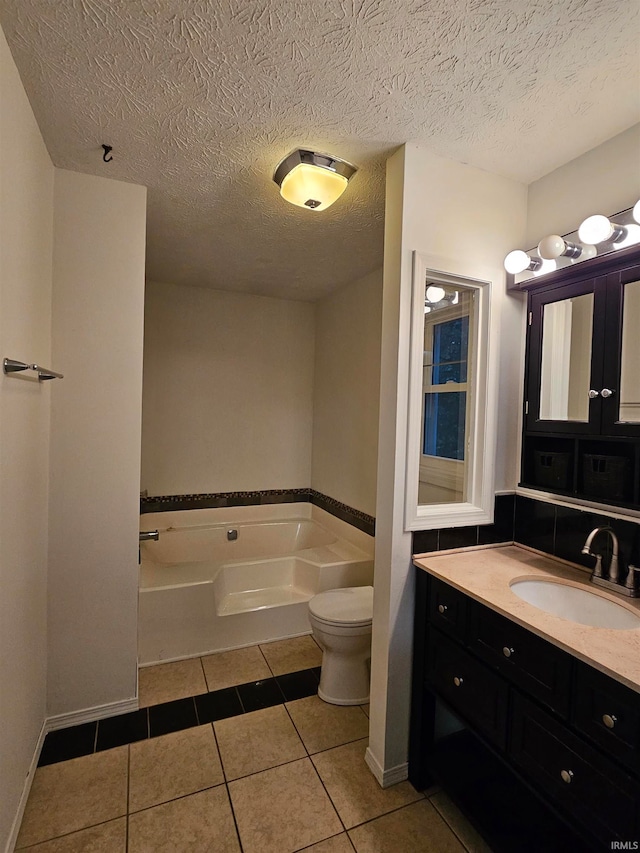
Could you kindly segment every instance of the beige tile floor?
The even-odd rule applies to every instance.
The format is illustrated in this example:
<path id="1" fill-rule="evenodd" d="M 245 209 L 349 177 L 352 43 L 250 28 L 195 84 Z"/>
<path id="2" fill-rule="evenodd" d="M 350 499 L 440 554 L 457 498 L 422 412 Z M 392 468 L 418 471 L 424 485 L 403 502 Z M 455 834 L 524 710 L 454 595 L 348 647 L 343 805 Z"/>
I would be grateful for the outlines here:
<path id="1" fill-rule="evenodd" d="M 141 668 L 139 672 L 139 706 L 145 707 L 276 676 L 320 666 L 322 661 L 322 653 L 310 635 L 180 661 Z"/>
<path id="2" fill-rule="evenodd" d="M 318 853 L 458 853 L 491 853 L 450 800 L 441 791 L 417 792 L 406 782 L 381 790 L 364 762 L 368 730 L 367 708 L 330 706 L 314 696 L 37 769 L 16 849 L 45 853 L 293 853 L 302 850 Z M 313 649 L 304 637 L 305 643 L 271 644 L 236 657 L 242 684 L 252 666 L 291 667 L 293 671 L 313 665 Z M 173 691 L 183 690 L 188 679 L 177 675 L 173 664 L 156 667 L 147 698 L 150 703 L 177 698 Z M 201 676 L 217 685 L 232 679 L 233 653 L 224 653 L 225 660 L 202 659 Z M 161 672 L 168 673 L 164 685 Z"/>

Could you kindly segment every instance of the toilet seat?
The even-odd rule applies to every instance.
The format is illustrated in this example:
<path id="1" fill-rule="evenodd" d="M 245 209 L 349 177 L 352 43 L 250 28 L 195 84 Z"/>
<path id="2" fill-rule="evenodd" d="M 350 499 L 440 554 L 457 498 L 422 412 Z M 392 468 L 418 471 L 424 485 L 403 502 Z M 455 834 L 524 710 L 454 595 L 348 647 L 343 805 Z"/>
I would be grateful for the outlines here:
<path id="1" fill-rule="evenodd" d="M 309 602 L 309 612 L 321 623 L 338 627 L 343 626 L 361 627 L 369 625 L 372 621 L 373 613 L 373 586 L 363 586 L 330 590 L 316 595 Z"/>

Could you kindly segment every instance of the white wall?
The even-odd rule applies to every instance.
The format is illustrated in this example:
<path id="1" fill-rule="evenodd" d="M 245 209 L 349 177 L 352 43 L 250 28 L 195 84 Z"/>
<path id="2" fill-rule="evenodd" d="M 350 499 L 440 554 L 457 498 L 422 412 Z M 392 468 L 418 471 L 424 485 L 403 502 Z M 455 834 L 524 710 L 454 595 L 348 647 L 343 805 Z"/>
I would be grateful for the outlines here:
<path id="1" fill-rule="evenodd" d="M 640 123 L 605 142 L 529 185 L 526 235 L 521 248 L 532 248 L 544 237 L 552 233 L 563 234 L 576 230 L 585 217 L 598 213 L 609 215 L 633 206 L 640 196 Z"/>
<path id="2" fill-rule="evenodd" d="M 55 178 L 54 281 L 51 366 L 66 375 L 53 390 L 51 430 L 49 573 L 49 715 L 58 715 L 130 700 L 136 695 L 137 653 L 138 534 L 146 196 L 144 187 L 57 169 Z"/>
<path id="3" fill-rule="evenodd" d="M 312 488 L 370 515 L 375 515 L 382 300 L 382 269 L 350 283 L 316 303 L 316 333 L 313 420 L 313 447 L 311 481 Z"/>
<path id="4" fill-rule="evenodd" d="M 310 480 L 313 395 L 314 306 L 308 303 L 150 282 L 146 290 L 143 413 L 142 487 L 154 495 L 309 487 Z"/>
<path id="5" fill-rule="evenodd" d="M 18 374 L 13 377 L 0 375 L 0 851 L 5 849 L 17 815 L 18 805 L 46 713 L 46 612 L 47 506 L 50 398 L 58 389 Z M 50 339 L 54 170 L 3 35 L 0 29 L 0 356 L 51 365 Z"/>
<path id="6" fill-rule="evenodd" d="M 526 186 L 438 156 L 414 144 L 407 144 L 388 160 L 386 213 L 380 420 L 376 527 L 375 589 L 373 634 L 370 743 L 367 761 L 379 777 L 389 781 L 406 773 L 411 672 L 413 613 L 413 574 L 411 566 L 411 535 L 403 530 L 412 250 L 451 259 L 453 265 L 496 269 L 492 299 L 496 322 L 492 345 L 500 347 L 499 371 L 498 460 L 496 483 L 498 488 L 513 475 L 517 462 L 520 361 L 519 356 L 523 321 L 521 303 L 506 296 L 502 261 L 507 251 L 522 241 L 525 228 Z"/>

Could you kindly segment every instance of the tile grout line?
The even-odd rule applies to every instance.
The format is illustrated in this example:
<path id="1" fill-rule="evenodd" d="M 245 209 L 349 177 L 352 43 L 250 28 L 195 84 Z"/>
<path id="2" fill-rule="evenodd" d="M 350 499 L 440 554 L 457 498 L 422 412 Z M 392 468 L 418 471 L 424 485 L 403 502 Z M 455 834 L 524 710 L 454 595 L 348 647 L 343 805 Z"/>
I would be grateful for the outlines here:
<path id="1" fill-rule="evenodd" d="M 118 815 L 78 829 L 73 829 L 67 832 L 38 841 L 25 847 L 14 847 L 14 853 L 28 853 L 29 850 L 32 850 L 39 845 L 46 844 L 52 841 L 56 841 L 96 827 L 105 825 L 121 819 L 127 820 L 127 814 L 122 815 Z"/>
<path id="2" fill-rule="evenodd" d="M 262 649 L 262 644 L 257 644 L 261 655 L 272 677 L 275 677 L 275 674 L 267 658 Z"/>
<path id="3" fill-rule="evenodd" d="M 205 685 L 206 688 L 208 693 L 210 692 L 214 692 L 209 687 L 208 681 L 205 668 L 204 669 L 203 657 L 201 656 L 198 658 L 200 663 L 204 679 Z"/>
<path id="4" fill-rule="evenodd" d="M 229 788 L 229 781 L 227 778 L 227 774 L 222 757 L 216 732 L 214 723 L 212 722 L 211 724 L 214 740 L 218 754 L 223 775 L 224 783 L 237 837 L 240 849 L 240 853 L 244 850 L 241 838 L 231 795 Z"/>

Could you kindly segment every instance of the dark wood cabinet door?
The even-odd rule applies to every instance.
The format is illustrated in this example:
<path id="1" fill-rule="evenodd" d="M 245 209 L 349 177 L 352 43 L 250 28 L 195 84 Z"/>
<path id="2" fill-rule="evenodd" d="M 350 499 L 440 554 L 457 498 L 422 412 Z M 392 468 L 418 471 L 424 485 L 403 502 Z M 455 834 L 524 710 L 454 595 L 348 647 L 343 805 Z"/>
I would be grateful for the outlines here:
<path id="1" fill-rule="evenodd" d="M 509 753 L 512 760 L 543 793 L 573 820 L 588 828 L 602 844 L 609 845 L 612 840 L 635 841 L 637 837 L 640 790 L 637 782 L 579 739 L 533 703 L 514 691 L 512 710 L 512 721 Z"/>
<path id="2" fill-rule="evenodd" d="M 527 410 L 525 417 L 526 430 L 532 432 L 579 435 L 598 435 L 601 429 L 602 399 L 600 395 L 589 398 L 589 390 L 600 390 L 603 386 L 604 325 L 601 321 L 605 314 L 606 292 L 606 275 L 532 293 L 529 298 L 529 317 L 525 398 Z M 589 300 L 586 305 L 581 305 L 581 325 L 571 327 L 572 307 L 585 300 Z M 553 409 L 558 407 L 557 395 L 563 398 L 568 407 L 565 417 L 554 416 Z M 573 417 L 571 409 L 580 410 L 579 416 Z"/>
<path id="3" fill-rule="evenodd" d="M 565 718 L 569 713 L 571 660 L 568 654 L 524 628 L 476 602 L 470 602 L 469 634 L 468 643 L 470 649 L 502 673 L 512 682 Z"/>
<path id="4" fill-rule="evenodd" d="M 577 730 L 603 749 L 606 754 L 622 762 L 636 775 L 640 776 L 640 695 L 585 664 L 576 663 L 575 672 L 575 695 L 572 714 L 572 724 Z"/>
<path id="5" fill-rule="evenodd" d="M 636 342 L 640 333 L 640 264 L 632 264 L 607 276 L 606 283 L 607 302 L 604 320 L 603 351 L 603 386 L 612 393 L 601 402 L 601 430 L 603 435 L 635 437 L 640 436 L 640 400 L 638 396 L 638 373 L 640 369 L 639 351 Z"/>
<path id="6" fill-rule="evenodd" d="M 449 585 L 431 576 L 429 597 L 428 614 L 430 623 L 461 642 L 465 643 L 466 635 L 466 629 L 468 597 Z"/>
<path id="7" fill-rule="evenodd" d="M 427 683 L 439 695 L 464 719 L 470 723 L 493 744 L 504 750 L 506 745 L 508 698 L 508 685 L 503 679 L 435 629 L 430 628 L 427 640 Z"/>

